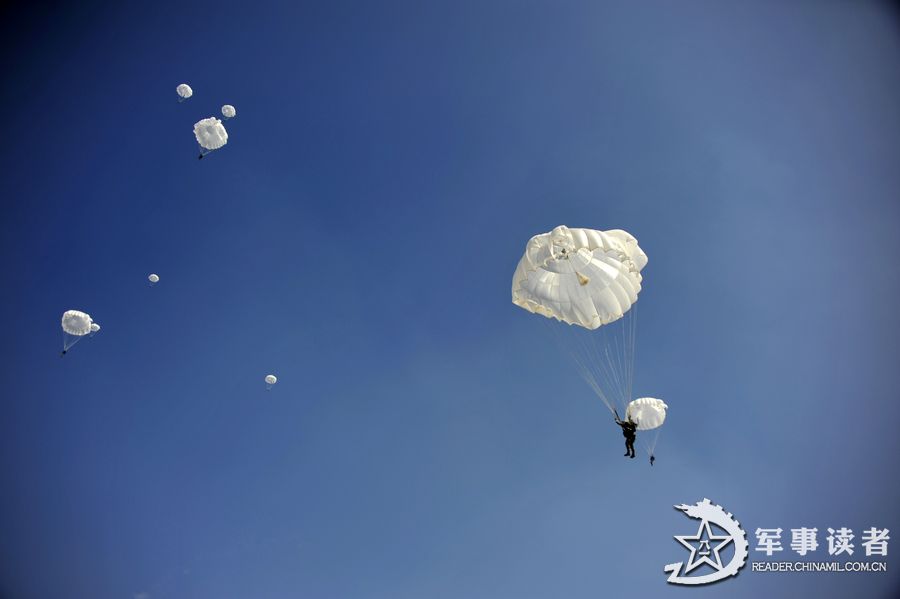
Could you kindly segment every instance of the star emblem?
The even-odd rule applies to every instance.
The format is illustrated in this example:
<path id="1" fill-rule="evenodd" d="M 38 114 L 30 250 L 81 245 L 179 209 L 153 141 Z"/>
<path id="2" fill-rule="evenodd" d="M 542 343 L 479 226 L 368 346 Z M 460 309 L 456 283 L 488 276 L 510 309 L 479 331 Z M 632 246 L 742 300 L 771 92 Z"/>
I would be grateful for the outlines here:
<path id="1" fill-rule="evenodd" d="M 675 536 L 676 540 L 692 552 L 684 570 L 684 575 L 705 563 L 718 572 L 723 568 L 719 553 L 726 545 L 734 540 L 730 535 L 713 535 L 708 521 L 703 519 L 696 535 L 681 535 Z"/>

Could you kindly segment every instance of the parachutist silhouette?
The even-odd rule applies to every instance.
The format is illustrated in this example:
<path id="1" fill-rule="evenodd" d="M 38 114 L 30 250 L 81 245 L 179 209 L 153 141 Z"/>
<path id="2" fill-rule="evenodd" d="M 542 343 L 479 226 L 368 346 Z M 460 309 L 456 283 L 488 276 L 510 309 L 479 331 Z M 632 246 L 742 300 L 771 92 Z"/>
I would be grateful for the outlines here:
<path id="1" fill-rule="evenodd" d="M 636 433 L 637 425 L 629 417 L 626 421 L 622 421 L 616 414 L 615 422 L 622 428 L 625 439 L 626 451 L 625 456 L 635 458 L 634 442 L 636 438 Z"/>
<path id="2" fill-rule="evenodd" d="M 653 466 L 655 460 L 655 456 L 651 454 L 650 459 L 650 465 Z"/>
<path id="3" fill-rule="evenodd" d="M 67 350 L 63 350 L 60 355 L 62 358 L 67 352 Z"/>
<path id="4" fill-rule="evenodd" d="M 204 156 L 205 155 L 201 153 L 198 157 L 198 160 L 202 160 Z"/>

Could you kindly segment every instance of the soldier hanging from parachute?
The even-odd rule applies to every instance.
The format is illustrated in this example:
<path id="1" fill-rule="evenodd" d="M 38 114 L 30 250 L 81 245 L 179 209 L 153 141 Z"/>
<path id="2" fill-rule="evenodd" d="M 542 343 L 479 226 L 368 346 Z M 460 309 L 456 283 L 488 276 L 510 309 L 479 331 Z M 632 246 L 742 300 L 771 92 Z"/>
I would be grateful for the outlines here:
<path id="1" fill-rule="evenodd" d="M 620 229 L 606 231 L 558 226 L 552 231 L 531 238 L 512 278 L 512 302 L 524 309 L 547 318 L 548 326 L 561 346 L 569 355 L 582 377 L 613 414 L 626 438 L 627 456 L 634 457 L 633 444 L 637 431 L 654 431 L 642 436 L 652 466 L 655 460 L 654 451 L 659 429 L 665 419 L 667 405 L 659 399 L 642 398 L 631 401 L 634 372 L 634 348 L 636 337 L 636 304 L 642 281 L 641 271 L 649 260 L 633 236 Z M 625 409 L 626 419 L 621 421 L 617 409 Z"/>

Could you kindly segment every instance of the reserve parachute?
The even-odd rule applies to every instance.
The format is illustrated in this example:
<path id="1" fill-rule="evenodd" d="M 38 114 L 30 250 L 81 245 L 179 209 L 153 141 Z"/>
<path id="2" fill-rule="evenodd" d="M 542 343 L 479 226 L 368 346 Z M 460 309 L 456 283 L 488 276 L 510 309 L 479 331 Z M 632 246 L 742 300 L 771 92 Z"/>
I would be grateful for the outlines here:
<path id="1" fill-rule="evenodd" d="M 581 376 L 614 415 L 626 414 L 632 397 L 637 316 L 636 304 L 642 283 L 641 272 L 649 260 L 634 237 L 620 228 L 606 231 L 559 226 L 549 232 L 537 235 L 530 239 L 515 271 L 512 282 L 512 303 L 526 310 L 544 317 L 548 327 Z M 642 435 L 645 447 L 652 456 L 654 443 Z"/>
<path id="2" fill-rule="evenodd" d="M 667 406 L 662 400 L 653 398 L 646 397 L 637 399 L 629 403 L 626 412 L 626 419 L 630 419 L 637 424 L 637 430 L 642 431 L 654 430 L 660 427 L 665 422 Z"/>
<path id="3" fill-rule="evenodd" d="M 665 421 L 668 407 L 664 401 L 654 398 L 645 397 L 636 399 L 629 403 L 626 412 L 626 418 L 636 423 L 638 431 L 643 431 L 638 437 L 647 451 L 652 457 L 657 443 L 661 427 Z"/>

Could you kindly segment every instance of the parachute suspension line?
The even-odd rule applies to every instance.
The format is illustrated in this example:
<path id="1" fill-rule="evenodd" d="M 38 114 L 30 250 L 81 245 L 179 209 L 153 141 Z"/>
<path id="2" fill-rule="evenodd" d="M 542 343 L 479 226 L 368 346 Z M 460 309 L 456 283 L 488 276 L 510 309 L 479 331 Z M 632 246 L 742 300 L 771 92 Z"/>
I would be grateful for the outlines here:
<path id="1" fill-rule="evenodd" d="M 627 312 L 621 319 L 621 323 L 614 323 L 615 329 L 610 329 L 610 334 L 616 337 L 615 349 L 615 357 L 618 362 L 619 383 L 620 395 L 622 399 L 622 405 L 628 407 L 628 345 L 625 341 L 625 333 L 629 318 Z M 620 347 L 618 332 L 616 329 L 621 329 L 622 343 Z"/>
<path id="2" fill-rule="evenodd" d="M 610 354 L 610 348 L 609 343 L 604 342 L 602 345 L 602 350 L 595 345 L 592 337 L 591 342 L 591 352 L 594 357 L 594 362 L 602 374 L 602 378 L 607 381 L 607 386 L 611 389 L 611 393 L 614 397 L 616 405 L 620 408 L 619 385 L 615 363 Z M 604 340 L 607 338 L 606 331 L 601 330 L 595 334 L 603 335 Z"/>
<path id="3" fill-rule="evenodd" d="M 602 337 L 602 349 L 597 346 L 596 333 L 590 337 L 595 356 L 600 357 L 597 361 L 603 368 L 605 377 L 608 381 L 608 386 L 613 389 L 617 406 L 624 412 L 625 404 L 623 400 L 624 373 L 622 372 L 621 351 L 613 328 L 602 328 L 598 330 Z M 611 325 L 605 325 L 605 327 L 618 326 L 613 322 Z"/>
<path id="4" fill-rule="evenodd" d="M 73 335 L 63 332 L 63 347 L 64 351 L 67 351 L 78 342 L 82 338 L 79 336 Z"/>
<path id="5" fill-rule="evenodd" d="M 642 443 L 648 456 L 652 456 L 656 448 L 661 430 L 661 426 L 649 431 L 644 431 L 644 435 L 639 435 L 642 439 Z"/>
<path id="6" fill-rule="evenodd" d="M 631 307 L 632 314 L 631 317 L 631 380 L 632 386 L 628 393 L 634 393 L 634 377 L 635 367 L 637 363 L 637 320 L 638 314 L 637 305 Z"/>
<path id="7" fill-rule="evenodd" d="M 591 339 L 595 361 L 604 378 L 615 392 L 616 405 L 624 412 L 630 399 L 630 363 L 633 353 L 630 349 L 626 334 L 630 319 L 629 312 L 624 315 L 619 322 L 610 323 L 593 332 Z M 602 335 L 600 343 L 596 340 L 598 335 Z M 597 346 L 598 342 L 602 346 L 602 350 Z"/>
<path id="8" fill-rule="evenodd" d="M 628 366 L 628 373 L 627 377 L 628 383 L 627 390 L 626 401 L 630 402 L 633 398 L 633 386 L 635 367 L 637 319 L 637 305 L 633 304 L 626 316 L 629 318 L 628 327 L 628 340 L 626 361 Z"/>
<path id="9" fill-rule="evenodd" d="M 589 369 L 593 366 L 593 374 L 598 380 L 597 384 L 605 389 L 605 394 L 608 398 L 608 406 L 614 414 L 617 407 L 621 407 L 618 395 L 618 374 L 608 348 L 605 343 L 602 351 L 598 348 L 596 340 L 597 335 L 605 335 L 605 330 L 591 331 L 579 329 L 575 332 L 578 337 L 579 346 L 583 353 L 585 363 Z"/>
<path id="10" fill-rule="evenodd" d="M 587 365 L 592 368 L 600 384 L 607 382 L 605 386 L 610 397 L 612 406 L 616 406 L 616 397 L 608 383 L 611 374 L 606 367 L 603 354 L 599 353 L 592 343 L 590 332 L 579 330 L 575 332 L 578 336 L 577 340 L 584 356 Z"/>
<path id="11" fill-rule="evenodd" d="M 562 326 L 572 326 L 562 322 L 557 322 L 549 318 L 544 318 L 544 326 L 548 327 L 557 344 L 566 351 L 573 362 L 577 371 L 581 377 L 601 400 L 611 413 L 615 413 L 615 403 L 606 394 L 591 367 L 592 362 L 585 348 L 580 345 L 583 340 L 577 338 L 574 345 L 563 332 L 567 331 Z"/>
<path id="12" fill-rule="evenodd" d="M 598 375 L 605 384 L 613 400 L 612 404 L 620 410 L 624 410 L 621 400 L 621 377 L 617 363 L 617 348 L 612 348 L 609 342 L 608 330 L 601 329 L 597 331 L 586 331 L 587 339 L 590 345 L 589 351 L 593 362 L 596 366 Z M 598 332 L 602 341 L 599 346 L 597 340 Z"/>
<path id="13" fill-rule="evenodd" d="M 656 428 L 648 431 L 640 431 L 638 435 L 637 435 L 648 456 L 648 457 L 653 455 L 657 444 L 660 428 Z"/>
<path id="14" fill-rule="evenodd" d="M 549 326 L 557 342 L 570 356 L 579 374 L 613 414 L 618 411 L 623 418 L 630 399 L 633 353 L 633 322 L 629 311 L 618 321 L 594 330 L 589 330 L 573 325 L 547 320 L 544 326 Z"/>
<path id="15" fill-rule="evenodd" d="M 610 381 L 614 387 L 616 392 L 616 398 L 620 408 L 624 409 L 627 405 L 624 388 L 625 386 L 621 355 L 623 349 L 619 347 L 618 339 L 612 330 L 608 331 L 603 331 L 606 341 L 604 344 L 605 364 L 608 370 Z M 616 326 L 614 322 L 612 326 Z"/>
<path id="16" fill-rule="evenodd" d="M 579 329 L 572 329 L 576 343 L 568 346 L 569 352 L 582 376 L 602 400 L 609 410 L 614 413 L 615 407 L 615 398 L 609 396 L 608 392 L 603 389 L 602 382 L 603 378 L 602 373 L 595 371 L 592 367 L 596 362 L 587 346 L 586 341 L 582 336 L 584 333 Z"/>
<path id="17" fill-rule="evenodd" d="M 623 398 L 626 405 L 630 400 L 630 393 L 631 383 L 630 376 L 631 372 L 629 356 L 629 352 L 631 347 L 629 335 L 631 322 L 630 313 L 626 313 L 623 317 L 624 321 L 621 328 L 622 350 L 621 355 L 623 359 Z"/>

